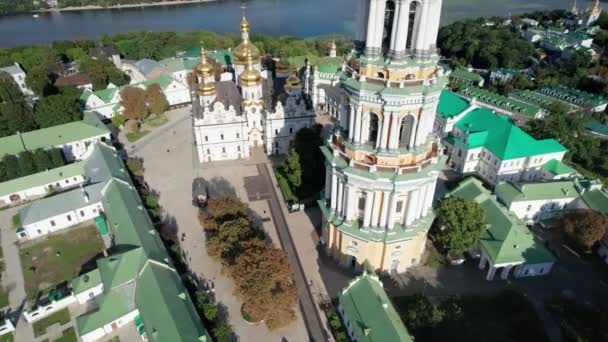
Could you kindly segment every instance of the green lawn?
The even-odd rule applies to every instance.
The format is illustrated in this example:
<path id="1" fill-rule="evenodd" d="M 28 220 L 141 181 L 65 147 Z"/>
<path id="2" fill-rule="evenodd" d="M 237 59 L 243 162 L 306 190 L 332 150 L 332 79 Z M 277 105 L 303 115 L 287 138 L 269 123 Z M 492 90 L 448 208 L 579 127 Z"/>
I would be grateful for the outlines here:
<path id="1" fill-rule="evenodd" d="M 140 139 L 149 133 L 150 132 L 145 130 L 141 130 L 137 132 L 131 132 L 126 134 L 127 140 L 130 142 L 134 142 Z"/>
<path id="2" fill-rule="evenodd" d="M 293 192 L 290 186 L 289 182 L 284 174 L 282 169 L 278 168 L 274 169 L 277 180 L 285 201 L 293 201 L 297 203 L 298 199 Z"/>
<path id="3" fill-rule="evenodd" d="M 54 341 L 55 342 L 78 342 L 78 339 L 74 330 L 74 328 L 70 327 L 70 328 L 64 331 L 63 332 L 62 336 Z"/>
<path id="4" fill-rule="evenodd" d="M 167 117 L 165 115 L 161 115 L 154 118 L 146 119 L 144 122 L 149 125 L 153 127 L 158 127 L 163 125 L 167 123 L 168 121 Z"/>
<path id="5" fill-rule="evenodd" d="M 27 296 L 30 300 L 36 298 L 38 292 L 46 293 L 62 282 L 70 281 L 80 273 L 83 265 L 87 263 L 93 263 L 96 257 L 100 257 L 104 246 L 95 226 L 86 226 L 78 229 L 74 229 L 59 235 L 54 235 L 40 242 L 28 247 L 21 248 L 20 255 L 23 271 Z"/>
<path id="6" fill-rule="evenodd" d="M 66 309 L 61 310 L 32 324 L 32 329 L 33 327 L 35 337 L 41 336 L 45 334 L 48 327 L 59 322 L 62 326 L 70 321 L 70 316 L 69 312 L 66 307 Z M 64 341 L 70 341 L 69 339 Z"/>
<path id="7" fill-rule="evenodd" d="M 8 333 L 1 336 L 0 337 L 0 342 L 13 342 L 14 340 L 13 334 L 12 333 Z"/>

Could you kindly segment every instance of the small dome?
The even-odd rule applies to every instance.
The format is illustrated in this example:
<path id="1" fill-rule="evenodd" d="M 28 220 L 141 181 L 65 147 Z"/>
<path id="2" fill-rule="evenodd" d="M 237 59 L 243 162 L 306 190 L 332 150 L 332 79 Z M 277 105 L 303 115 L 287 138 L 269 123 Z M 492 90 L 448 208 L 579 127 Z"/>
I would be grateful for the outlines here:
<path id="1" fill-rule="evenodd" d="M 197 75 L 202 78 L 208 77 L 214 74 L 214 66 L 210 63 L 207 60 L 206 50 L 202 47 L 201 52 L 200 64 L 197 65 L 196 70 Z"/>
<path id="2" fill-rule="evenodd" d="M 216 94 L 216 92 L 215 85 L 211 82 L 204 82 L 200 84 L 197 92 L 199 96 L 211 96 Z"/>
<path id="3" fill-rule="evenodd" d="M 301 89 L 302 87 L 301 81 L 300 79 L 294 71 L 287 79 L 285 83 L 285 88 L 289 90 L 294 90 Z"/>
<path id="4" fill-rule="evenodd" d="M 250 86 L 257 85 L 261 83 L 261 73 L 253 67 L 253 61 L 251 57 L 247 57 L 247 66 L 244 72 L 240 75 L 241 79 L 241 85 L 244 86 Z"/>

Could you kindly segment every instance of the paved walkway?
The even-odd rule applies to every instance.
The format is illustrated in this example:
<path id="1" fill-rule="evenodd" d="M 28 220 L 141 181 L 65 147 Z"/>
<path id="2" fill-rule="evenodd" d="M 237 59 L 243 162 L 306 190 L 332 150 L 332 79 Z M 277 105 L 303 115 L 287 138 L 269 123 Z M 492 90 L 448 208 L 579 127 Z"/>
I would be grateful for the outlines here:
<path id="1" fill-rule="evenodd" d="M 12 226 L 12 216 L 17 213 L 19 207 L 0 211 L 0 237 L 5 265 L 5 269 L 2 275 L 2 285 L 9 294 L 9 303 L 10 307 L 6 313 L 7 317 L 16 325 L 15 336 L 15 341 L 34 341 L 34 335 L 31 325 L 26 322 L 21 313 L 27 308 L 26 294 L 24 287 L 24 281 L 19 254 L 19 249 L 16 244 L 17 238 L 15 231 Z"/>

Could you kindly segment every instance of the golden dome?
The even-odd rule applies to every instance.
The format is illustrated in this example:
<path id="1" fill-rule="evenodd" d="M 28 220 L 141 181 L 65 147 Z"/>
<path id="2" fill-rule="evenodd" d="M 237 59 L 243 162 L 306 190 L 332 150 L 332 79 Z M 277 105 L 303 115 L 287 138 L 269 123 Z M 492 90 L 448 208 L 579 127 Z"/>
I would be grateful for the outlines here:
<path id="1" fill-rule="evenodd" d="M 288 62 L 286 58 L 282 58 L 277 62 L 276 67 L 276 72 L 279 73 L 283 73 L 281 74 L 287 73 L 291 71 L 291 66 L 289 62 Z"/>
<path id="2" fill-rule="evenodd" d="M 250 86 L 259 85 L 261 82 L 261 73 L 253 67 L 253 59 L 249 56 L 247 59 L 247 65 L 245 71 L 241 75 L 241 86 Z"/>
<path id="3" fill-rule="evenodd" d="M 212 64 L 207 61 L 207 57 L 206 52 L 204 48 L 202 48 L 201 51 L 200 63 L 196 68 L 197 75 L 202 78 L 205 78 L 210 76 L 214 74 L 214 68 Z"/>
<path id="4" fill-rule="evenodd" d="M 199 96 L 211 96 L 216 94 L 216 91 L 215 86 L 213 82 L 206 82 L 206 81 L 200 84 L 197 92 Z"/>
<path id="5" fill-rule="evenodd" d="M 297 75 L 295 71 L 293 71 L 289 77 L 287 79 L 285 83 L 285 88 L 289 90 L 294 90 L 301 89 L 302 87 L 301 81 L 299 77 Z"/>
<path id="6" fill-rule="evenodd" d="M 234 64 L 241 65 L 245 65 L 249 56 L 253 59 L 254 63 L 260 63 L 261 54 L 259 50 L 255 45 L 250 42 L 249 37 L 249 24 L 244 16 L 241 25 L 242 41 L 233 51 L 233 58 Z"/>

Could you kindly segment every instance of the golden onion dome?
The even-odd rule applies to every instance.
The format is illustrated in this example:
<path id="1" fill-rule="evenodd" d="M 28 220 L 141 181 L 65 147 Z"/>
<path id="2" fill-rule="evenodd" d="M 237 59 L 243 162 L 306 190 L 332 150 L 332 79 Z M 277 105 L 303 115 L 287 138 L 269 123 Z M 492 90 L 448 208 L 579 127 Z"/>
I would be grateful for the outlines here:
<path id="1" fill-rule="evenodd" d="M 282 74 L 287 73 L 291 71 L 291 66 L 289 62 L 285 58 L 281 58 L 276 65 L 276 69 L 275 69 L 277 73 L 281 73 Z"/>
<path id="2" fill-rule="evenodd" d="M 197 92 L 199 96 L 211 96 L 216 94 L 216 91 L 215 86 L 213 82 L 204 82 L 200 84 Z"/>
<path id="3" fill-rule="evenodd" d="M 289 90 L 294 90 L 301 89 L 302 87 L 301 81 L 299 77 L 297 75 L 295 71 L 293 71 L 289 77 L 287 79 L 285 83 L 285 88 Z"/>
<path id="4" fill-rule="evenodd" d="M 243 17 L 240 24 L 241 30 L 241 32 L 249 32 L 250 26 L 245 16 L 243 16 Z"/>
<path id="5" fill-rule="evenodd" d="M 207 56 L 206 52 L 204 48 L 202 48 L 201 51 L 200 63 L 196 68 L 197 75 L 202 78 L 205 78 L 211 76 L 214 72 L 214 68 L 212 64 L 207 61 Z"/>
<path id="6" fill-rule="evenodd" d="M 261 73 L 253 67 L 253 59 L 249 56 L 247 59 L 247 65 L 245 71 L 241 75 L 241 86 L 250 86 L 259 85 L 261 82 Z"/>
<path id="7" fill-rule="evenodd" d="M 261 59 L 261 54 L 259 49 L 255 45 L 250 42 L 249 37 L 249 24 L 245 17 L 242 18 L 241 25 L 242 41 L 233 51 L 233 60 L 235 64 L 240 65 L 245 65 L 249 56 L 253 59 L 254 63 L 260 63 Z"/>

